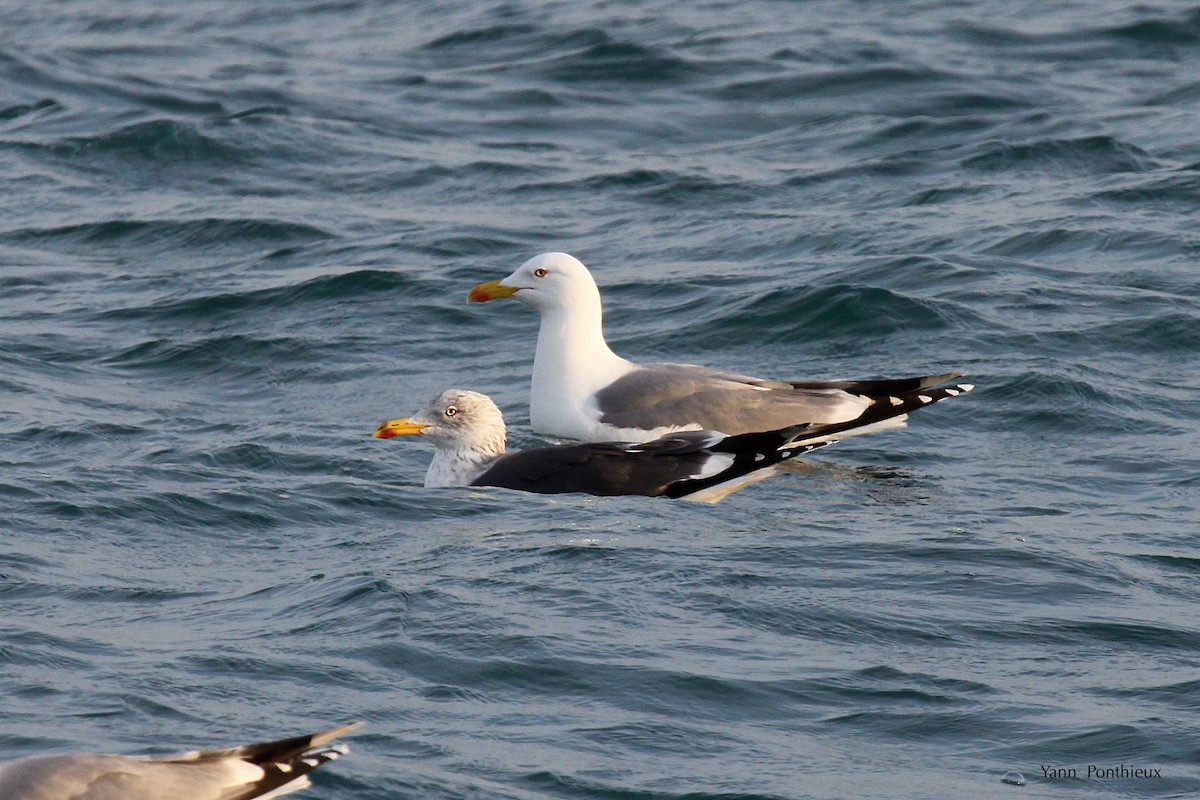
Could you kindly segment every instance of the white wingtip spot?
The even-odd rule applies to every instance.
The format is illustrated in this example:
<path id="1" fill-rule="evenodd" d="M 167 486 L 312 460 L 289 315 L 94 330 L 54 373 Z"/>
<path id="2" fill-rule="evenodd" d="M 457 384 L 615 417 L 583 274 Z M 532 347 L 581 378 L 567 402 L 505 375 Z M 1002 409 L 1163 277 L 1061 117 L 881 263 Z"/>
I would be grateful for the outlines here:
<path id="1" fill-rule="evenodd" d="M 891 405 L 896 406 L 902 405 L 903 401 L 898 397 L 890 396 L 889 399 Z"/>
<path id="2" fill-rule="evenodd" d="M 952 397 L 960 394 L 960 390 L 956 388 L 947 388 L 943 390 L 947 395 Z"/>
<path id="3" fill-rule="evenodd" d="M 292 765 L 282 762 L 277 762 L 276 766 L 280 772 L 286 773 L 290 773 L 292 770 Z"/>
<path id="4" fill-rule="evenodd" d="M 321 763 L 320 759 L 312 758 L 301 758 L 302 763 L 314 768 L 318 767 Z"/>
<path id="5" fill-rule="evenodd" d="M 923 403 L 928 403 L 932 402 L 933 398 L 929 396 L 925 395 L 918 395 L 918 399 Z"/>
<path id="6" fill-rule="evenodd" d="M 757 462 L 762 461 L 766 458 L 764 454 L 758 453 L 759 454 L 755 454 L 755 461 Z"/>
<path id="7" fill-rule="evenodd" d="M 968 392 L 974 389 L 976 387 L 972 384 L 961 384 L 957 387 L 963 392 Z"/>

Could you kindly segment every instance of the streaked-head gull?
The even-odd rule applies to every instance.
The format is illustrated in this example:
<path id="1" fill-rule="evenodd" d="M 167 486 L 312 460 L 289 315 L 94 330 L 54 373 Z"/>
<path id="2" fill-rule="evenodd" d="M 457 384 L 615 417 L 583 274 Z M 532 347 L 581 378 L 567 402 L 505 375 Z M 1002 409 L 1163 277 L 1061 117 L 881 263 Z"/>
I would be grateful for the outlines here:
<path id="1" fill-rule="evenodd" d="M 822 445 L 816 444 L 783 445 L 802 435 L 807 426 L 793 426 L 777 431 L 728 436 L 714 431 L 684 431 L 641 444 L 614 442 L 558 445 L 506 453 L 506 430 L 501 412 L 488 396 L 460 388 L 441 392 L 413 417 L 385 422 L 374 431 L 375 438 L 419 434 L 431 440 L 437 449 L 425 476 L 425 487 L 491 486 L 537 493 L 582 493 L 607 496 L 620 495 L 664 496 L 713 503 L 743 486 L 771 475 L 776 464 Z"/>
<path id="2" fill-rule="evenodd" d="M 877 380 L 793 381 L 764 380 L 693 365 L 668 363 L 638 365 L 613 353 L 603 337 L 600 293 L 591 274 L 581 262 L 566 253 L 547 253 L 532 258 L 506 278 L 476 285 L 468 296 L 473 303 L 512 297 L 534 307 L 541 316 L 530 394 L 530 422 L 535 433 L 587 441 L 615 440 L 646 441 L 674 431 L 709 429 L 732 435 L 809 424 L 806 441 L 813 442 L 823 426 L 831 426 L 828 434 L 843 437 L 904 425 L 909 411 L 970 390 L 973 386 L 964 383 L 929 391 L 962 375 L 958 372 L 909 378 Z"/>
<path id="3" fill-rule="evenodd" d="M 4 800 L 246 800 L 281 796 L 309 786 L 308 773 L 348 751 L 343 745 L 321 746 L 357 727 L 358 722 L 323 732 L 238 748 L 155 757 L 96 754 L 74 754 L 35 756 L 0 764 L 0 797 Z"/>

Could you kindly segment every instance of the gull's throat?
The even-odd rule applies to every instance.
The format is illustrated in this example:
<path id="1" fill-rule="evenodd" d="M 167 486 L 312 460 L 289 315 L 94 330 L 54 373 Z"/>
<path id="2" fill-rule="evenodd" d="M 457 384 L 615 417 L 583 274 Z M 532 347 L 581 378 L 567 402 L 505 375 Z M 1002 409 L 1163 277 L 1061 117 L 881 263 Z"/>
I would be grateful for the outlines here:
<path id="1" fill-rule="evenodd" d="M 530 402 L 530 420 L 534 430 L 556 436 L 586 439 L 590 434 L 579 427 L 578 421 L 582 416 L 599 417 L 591 398 L 594 393 L 629 371 L 634 365 L 612 352 L 603 337 L 598 301 L 593 309 L 551 309 L 544 312 L 541 321 L 532 375 Z"/>

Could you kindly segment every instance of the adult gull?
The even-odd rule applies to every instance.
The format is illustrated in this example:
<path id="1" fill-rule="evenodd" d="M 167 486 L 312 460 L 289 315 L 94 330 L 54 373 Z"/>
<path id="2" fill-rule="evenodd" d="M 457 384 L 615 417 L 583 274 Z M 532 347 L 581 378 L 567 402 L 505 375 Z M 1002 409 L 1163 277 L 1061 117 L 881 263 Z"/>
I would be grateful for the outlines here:
<path id="1" fill-rule="evenodd" d="M 281 796 L 310 786 L 308 773 L 348 751 L 343 745 L 323 746 L 358 726 L 354 723 L 339 728 L 282 740 L 227 749 L 158 757 L 97 754 L 73 754 L 34 756 L 0 764 L 0 797 L 4 800 L 247 800 Z"/>
<path id="2" fill-rule="evenodd" d="M 580 261 L 565 253 L 547 253 L 532 258 L 506 278 L 476 285 L 468 295 L 472 303 L 512 297 L 534 307 L 541 317 L 530 391 L 530 422 L 536 433 L 585 441 L 623 440 L 644 442 L 676 431 L 709 429 L 733 435 L 808 424 L 805 441 L 813 444 L 822 435 L 844 437 L 905 425 L 907 412 L 971 390 L 970 383 L 934 388 L 963 376 L 958 372 L 907 378 L 874 380 L 792 381 L 765 380 L 689 364 L 663 363 L 639 365 L 615 354 L 603 338 L 601 296 L 592 275 Z"/>
<path id="3" fill-rule="evenodd" d="M 455 388 L 440 393 L 413 417 L 383 422 L 374 432 L 376 439 L 418 434 L 430 440 L 436 448 L 424 480 L 425 487 L 491 486 L 537 493 L 582 493 L 605 496 L 622 495 L 662 496 L 714 503 L 735 490 L 772 474 L 776 464 L 819 447 L 822 443 L 785 445 L 803 433 L 807 426 L 791 426 L 778 431 L 730 435 L 707 430 L 678 432 L 646 443 L 615 442 L 554 445 L 510 453 L 506 451 L 506 429 L 500 409 L 485 394 Z"/>

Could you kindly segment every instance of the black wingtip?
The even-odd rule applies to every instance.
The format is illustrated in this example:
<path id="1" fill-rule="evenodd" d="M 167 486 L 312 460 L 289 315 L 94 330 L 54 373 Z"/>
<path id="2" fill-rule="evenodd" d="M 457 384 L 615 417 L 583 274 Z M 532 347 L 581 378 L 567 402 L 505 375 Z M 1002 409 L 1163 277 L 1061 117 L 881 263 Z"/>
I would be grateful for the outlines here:
<path id="1" fill-rule="evenodd" d="M 715 475 L 704 478 L 682 480 L 667 486 L 664 495 L 678 499 L 692 499 L 711 489 L 729 484 L 736 485 L 738 481 L 753 473 L 769 469 L 782 462 L 834 443 L 835 440 L 807 443 L 803 442 L 795 443 L 795 439 L 814 427 L 808 423 L 771 431 L 741 434 L 727 437 L 710 450 L 733 455 L 733 463 Z"/>
<path id="2" fill-rule="evenodd" d="M 344 744 L 327 744 L 332 740 L 359 727 L 360 721 L 345 725 L 313 734 L 242 747 L 236 751 L 239 757 L 262 768 L 265 773 L 262 778 L 243 792 L 230 796 L 227 800 L 250 800 L 267 796 L 281 788 L 300 781 L 296 788 L 307 786 L 307 774 L 347 753 L 350 749 Z"/>
<path id="3" fill-rule="evenodd" d="M 288 759 L 329 742 L 359 727 L 362 723 L 357 721 L 334 728 L 310 734 L 273 741 L 249 745 L 236 749 L 236 754 L 244 760 L 257 764 L 261 764 Z"/>
<path id="4" fill-rule="evenodd" d="M 797 437 L 802 442 L 806 439 L 831 436 L 839 434 L 852 435 L 857 431 L 915 411 L 922 408 L 971 391 L 976 387 L 972 384 L 963 383 L 936 388 L 913 389 L 907 392 L 881 395 L 870 398 L 872 402 L 859 417 L 844 422 L 814 426 Z"/>
<path id="5" fill-rule="evenodd" d="M 913 391 L 935 387 L 965 376 L 966 372 L 952 371 L 948 373 L 891 379 L 813 381 L 791 382 L 792 387 L 799 389 L 839 389 L 852 393 L 871 397 L 892 394 L 903 394 Z"/>

